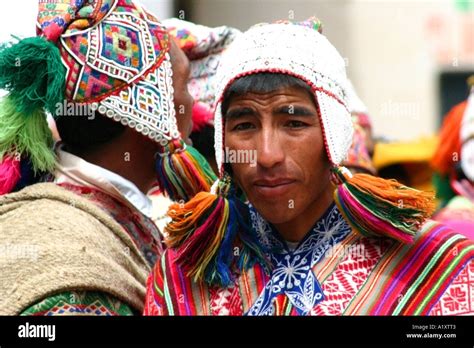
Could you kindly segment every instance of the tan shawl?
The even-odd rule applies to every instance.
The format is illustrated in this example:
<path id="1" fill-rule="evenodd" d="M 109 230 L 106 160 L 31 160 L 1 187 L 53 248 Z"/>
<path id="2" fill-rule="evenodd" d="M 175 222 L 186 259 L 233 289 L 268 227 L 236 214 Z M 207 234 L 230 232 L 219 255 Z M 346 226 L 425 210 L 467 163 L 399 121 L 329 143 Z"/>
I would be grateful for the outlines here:
<path id="1" fill-rule="evenodd" d="M 0 197 L 0 315 L 17 315 L 33 304 L 53 294 L 70 290 L 83 290 L 104 292 L 114 296 L 141 312 L 144 304 L 146 278 L 150 270 L 148 264 L 129 236 L 121 226 L 97 206 L 83 198 L 51 183 L 44 183 L 28 187 L 19 192 Z"/>

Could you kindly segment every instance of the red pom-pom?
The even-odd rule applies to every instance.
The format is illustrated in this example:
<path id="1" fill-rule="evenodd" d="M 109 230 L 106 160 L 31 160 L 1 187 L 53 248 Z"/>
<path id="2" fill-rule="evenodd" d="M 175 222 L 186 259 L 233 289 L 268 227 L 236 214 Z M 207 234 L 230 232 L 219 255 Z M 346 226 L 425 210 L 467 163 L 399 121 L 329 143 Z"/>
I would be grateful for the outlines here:
<path id="1" fill-rule="evenodd" d="M 212 125 L 213 113 L 210 107 L 206 104 L 202 102 L 196 102 L 193 106 L 192 113 L 193 127 L 192 132 L 199 131 L 207 125 Z"/>
<path id="2" fill-rule="evenodd" d="M 16 185 L 20 179 L 20 163 L 21 162 L 10 156 L 4 156 L 3 160 L 0 164 L 0 196 L 11 192 Z"/>

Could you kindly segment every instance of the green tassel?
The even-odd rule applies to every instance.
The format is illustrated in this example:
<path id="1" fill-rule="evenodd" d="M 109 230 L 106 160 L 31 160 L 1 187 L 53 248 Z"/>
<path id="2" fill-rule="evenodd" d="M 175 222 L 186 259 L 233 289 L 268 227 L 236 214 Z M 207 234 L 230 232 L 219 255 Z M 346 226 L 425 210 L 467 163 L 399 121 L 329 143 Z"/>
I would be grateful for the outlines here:
<path id="1" fill-rule="evenodd" d="M 53 138 L 47 122 L 45 113 L 43 109 L 39 108 L 26 115 L 18 110 L 14 101 L 9 94 L 0 101 L 0 162 L 6 154 L 16 158 L 16 154 L 27 154 L 31 161 L 35 172 L 49 172 L 53 171 L 56 161 L 55 155 L 53 149 Z"/>
<path id="2" fill-rule="evenodd" d="M 62 63 L 59 49 L 52 43 L 42 37 L 31 37 L 20 40 L 16 43 L 0 44 L 0 88 L 7 90 L 15 104 L 18 112 L 27 116 L 39 108 L 45 108 L 54 116 L 57 102 L 62 103 L 64 99 L 66 70 Z"/>
<path id="3" fill-rule="evenodd" d="M 211 167 L 209 163 L 206 159 L 198 150 L 193 147 L 188 145 L 187 150 L 191 155 L 198 163 L 206 178 L 208 178 L 208 179 L 211 184 L 215 182 L 218 179 L 216 175 Z"/>

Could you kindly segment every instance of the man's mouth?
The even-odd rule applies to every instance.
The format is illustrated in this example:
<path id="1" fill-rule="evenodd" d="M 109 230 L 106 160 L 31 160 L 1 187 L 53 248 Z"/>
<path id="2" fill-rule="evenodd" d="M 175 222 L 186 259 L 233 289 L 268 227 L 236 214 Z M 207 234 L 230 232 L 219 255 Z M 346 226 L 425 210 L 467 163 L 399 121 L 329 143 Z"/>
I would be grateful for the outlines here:
<path id="1" fill-rule="evenodd" d="M 296 180 L 288 178 L 279 178 L 275 179 L 261 179 L 254 181 L 253 185 L 256 193 L 263 198 L 268 199 L 275 198 L 283 195 L 289 191 Z"/>

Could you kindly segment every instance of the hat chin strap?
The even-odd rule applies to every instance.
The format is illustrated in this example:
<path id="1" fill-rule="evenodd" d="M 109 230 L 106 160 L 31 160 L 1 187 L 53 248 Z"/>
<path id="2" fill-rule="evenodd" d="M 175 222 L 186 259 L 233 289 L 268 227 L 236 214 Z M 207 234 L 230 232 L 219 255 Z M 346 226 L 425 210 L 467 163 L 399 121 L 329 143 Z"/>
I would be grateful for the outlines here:
<path id="1" fill-rule="evenodd" d="M 248 206 L 236 197 L 235 190 L 231 177 L 226 174 L 212 186 L 216 188 L 216 193 L 201 192 L 188 202 L 184 204 L 175 204 L 170 207 L 168 213 L 172 220 L 165 229 L 168 235 L 166 242 L 169 248 L 174 248 L 177 256 L 175 261 L 182 267 L 188 277 L 192 278 L 196 281 L 203 281 L 210 285 L 216 285 L 222 287 L 227 287 L 232 284 L 236 271 L 241 272 L 252 266 L 255 262 L 259 262 L 267 270 L 269 265 L 263 253 L 264 249 L 260 244 L 255 231 L 249 227 L 249 219 Z"/>

